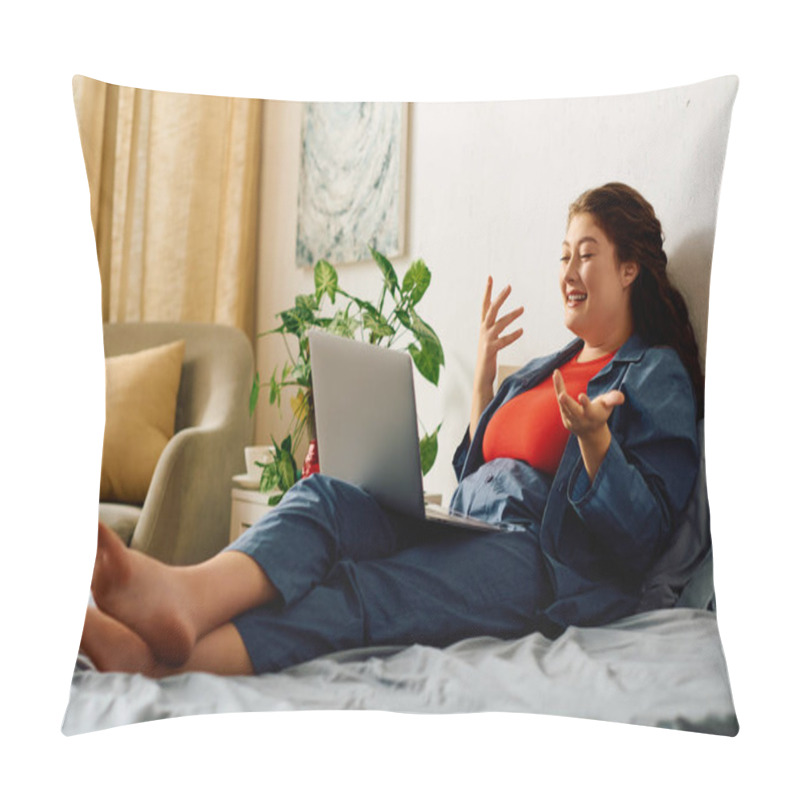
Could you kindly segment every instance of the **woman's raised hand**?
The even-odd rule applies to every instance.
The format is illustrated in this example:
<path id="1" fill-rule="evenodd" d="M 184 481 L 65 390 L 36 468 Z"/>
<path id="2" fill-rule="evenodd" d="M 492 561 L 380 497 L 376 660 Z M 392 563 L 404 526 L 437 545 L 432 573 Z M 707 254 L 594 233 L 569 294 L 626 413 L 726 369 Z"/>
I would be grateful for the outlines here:
<path id="1" fill-rule="evenodd" d="M 606 424 L 614 407 L 623 403 L 625 398 L 622 392 L 615 390 L 600 395 L 593 400 L 589 399 L 586 394 L 581 393 L 576 400 L 567 393 L 564 381 L 560 371 L 556 369 L 553 374 L 553 381 L 560 412 L 565 427 L 577 436 L 590 435 Z"/>
<path id="2" fill-rule="evenodd" d="M 505 335 L 501 335 L 510 324 L 522 315 L 524 308 L 520 307 L 506 314 L 498 319 L 498 312 L 511 293 L 511 286 L 507 286 L 492 300 L 493 281 L 490 276 L 487 282 L 482 305 L 477 364 L 476 365 L 476 384 L 492 386 L 496 375 L 497 367 L 497 353 L 517 340 L 524 331 L 519 328 Z"/>
<path id="3" fill-rule="evenodd" d="M 493 278 L 489 277 L 487 283 L 482 305 L 478 352 L 473 389 L 472 408 L 470 420 L 470 437 L 474 436 L 478 421 L 482 413 L 493 397 L 493 387 L 497 369 L 497 353 L 517 340 L 523 333 L 521 327 L 503 336 L 503 331 L 524 312 L 524 308 L 520 307 L 498 319 L 498 312 L 510 293 L 512 287 L 508 286 L 499 293 L 496 298 L 492 299 Z"/>
<path id="4" fill-rule="evenodd" d="M 614 407 L 622 404 L 625 399 L 624 394 L 617 390 L 606 392 L 592 400 L 584 393 L 579 394 L 577 400 L 568 395 L 562 374 L 557 368 L 553 374 L 553 382 L 561 416 L 564 426 L 577 437 L 586 469 L 590 479 L 593 480 L 611 443 L 611 435 L 607 423 Z"/>

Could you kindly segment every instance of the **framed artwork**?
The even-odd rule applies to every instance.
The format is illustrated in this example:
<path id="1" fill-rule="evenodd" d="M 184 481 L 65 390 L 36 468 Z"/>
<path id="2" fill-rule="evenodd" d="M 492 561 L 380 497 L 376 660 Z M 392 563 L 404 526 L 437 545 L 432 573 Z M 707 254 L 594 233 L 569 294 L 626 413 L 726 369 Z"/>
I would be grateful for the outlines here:
<path id="1" fill-rule="evenodd" d="M 405 195 L 408 103 L 306 103 L 304 107 L 297 215 L 296 260 L 298 268 L 311 266 L 322 258 L 336 265 L 359 262 L 370 258 L 369 245 L 390 257 L 400 255 L 404 249 Z"/>

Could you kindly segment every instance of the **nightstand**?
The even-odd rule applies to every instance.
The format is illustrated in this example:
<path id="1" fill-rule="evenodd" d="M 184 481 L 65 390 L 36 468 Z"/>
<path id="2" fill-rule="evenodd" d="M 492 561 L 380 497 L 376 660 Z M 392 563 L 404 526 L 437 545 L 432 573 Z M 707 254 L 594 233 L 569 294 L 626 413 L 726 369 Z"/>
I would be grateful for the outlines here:
<path id="1" fill-rule="evenodd" d="M 276 507 L 268 504 L 269 498 L 275 493 L 263 493 L 259 491 L 240 488 L 231 488 L 231 514 L 229 539 L 232 543 L 246 530 L 254 524 L 260 518 Z"/>

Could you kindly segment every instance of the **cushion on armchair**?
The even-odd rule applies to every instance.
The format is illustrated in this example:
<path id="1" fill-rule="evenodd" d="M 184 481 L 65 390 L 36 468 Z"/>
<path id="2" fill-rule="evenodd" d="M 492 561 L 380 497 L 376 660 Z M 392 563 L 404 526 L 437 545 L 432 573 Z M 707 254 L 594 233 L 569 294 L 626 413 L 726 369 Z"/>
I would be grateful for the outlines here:
<path id="1" fill-rule="evenodd" d="M 102 460 L 100 500 L 142 505 L 144 501 L 158 460 L 174 431 L 177 398 L 186 343 L 182 340 L 133 353 L 106 358 L 106 419 Z"/>

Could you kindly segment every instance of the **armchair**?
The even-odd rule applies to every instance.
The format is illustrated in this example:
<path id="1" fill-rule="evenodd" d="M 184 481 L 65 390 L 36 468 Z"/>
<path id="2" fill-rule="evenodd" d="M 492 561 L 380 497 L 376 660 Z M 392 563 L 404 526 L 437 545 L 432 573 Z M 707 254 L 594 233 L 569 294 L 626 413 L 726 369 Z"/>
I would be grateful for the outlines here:
<path id="1" fill-rule="evenodd" d="M 231 503 L 230 477 L 243 468 L 243 448 L 251 441 L 252 425 L 247 410 L 253 371 L 253 354 L 251 345 L 244 333 L 233 327 L 202 323 L 153 323 L 112 323 L 104 325 L 104 346 L 106 358 L 136 352 L 182 339 L 186 342 L 176 409 L 175 432 L 160 456 L 142 506 L 108 502 L 100 502 L 99 519 L 119 533 L 129 546 L 172 564 L 197 563 L 217 553 L 227 544 Z"/>

